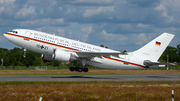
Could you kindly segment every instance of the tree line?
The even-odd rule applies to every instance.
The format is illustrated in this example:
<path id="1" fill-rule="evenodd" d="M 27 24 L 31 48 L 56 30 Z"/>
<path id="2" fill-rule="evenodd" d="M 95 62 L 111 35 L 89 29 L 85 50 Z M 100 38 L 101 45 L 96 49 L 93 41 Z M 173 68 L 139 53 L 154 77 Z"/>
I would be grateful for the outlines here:
<path id="1" fill-rule="evenodd" d="M 52 62 L 45 63 L 41 58 L 41 54 L 39 53 L 37 53 L 27 50 L 26 54 L 26 58 L 25 59 L 22 57 L 23 53 L 23 49 L 17 48 L 16 47 L 13 49 L 9 49 L 9 50 L 5 48 L 0 48 L 0 59 L 3 58 L 3 66 L 38 66 L 43 65 L 60 66 L 62 63 L 60 61 Z M 168 46 L 164 52 L 161 56 L 159 60 L 159 61 L 164 62 L 168 61 L 167 60 L 167 54 L 169 58 L 169 62 L 175 62 L 180 63 L 180 44 L 178 45 L 177 46 L 177 47 Z M 71 63 L 69 63 L 69 65 L 74 65 Z M 1 66 L 1 62 L 0 64 Z"/>
<path id="2" fill-rule="evenodd" d="M 180 44 L 176 46 L 177 47 L 168 46 L 164 52 L 161 56 L 159 60 L 162 61 L 167 61 L 167 54 L 169 58 L 169 60 L 168 58 L 169 62 L 175 62 L 180 63 Z"/>
<path id="3" fill-rule="evenodd" d="M 23 49 L 17 48 L 11 49 L 9 50 L 5 48 L 0 48 L 0 58 L 3 58 L 3 65 L 6 66 L 34 66 L 41 65 L 41 54 L 30 51 L 27 50 L 26 55 L 28 56 L 24 59 L 22 56 L 24 52 Z"/>

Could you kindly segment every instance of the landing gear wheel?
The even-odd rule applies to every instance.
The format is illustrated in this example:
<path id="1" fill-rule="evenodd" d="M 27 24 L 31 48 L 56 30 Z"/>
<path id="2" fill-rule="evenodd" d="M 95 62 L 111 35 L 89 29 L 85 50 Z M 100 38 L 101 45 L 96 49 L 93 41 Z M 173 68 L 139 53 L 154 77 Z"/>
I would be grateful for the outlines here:
<path id="1" fill-rule="evenodd" d="M 21 56 L 24 58 L 26 58 L 26 55 Z"/>
<path id="2" fill-rule="evenodd" d="M 74 71 L 76 69 L 74 67 L 70 67 L 70 71 Z"/>
<path id="3" fill-rule="evenodd" d="M 79 70 L 79 72 L 82 72 L 83 70 L 84 69 L 80 67 Z"/>
<path id="4" fill-rule="evenodd" d="M 79 67 L 77 67 L 76 66 L 75 71 L 79 71 Z"/>
<path id="5" fill-rule="evenodd" d="M 84 72 L 88 72 L 88 68 L 84 68 Z"/>

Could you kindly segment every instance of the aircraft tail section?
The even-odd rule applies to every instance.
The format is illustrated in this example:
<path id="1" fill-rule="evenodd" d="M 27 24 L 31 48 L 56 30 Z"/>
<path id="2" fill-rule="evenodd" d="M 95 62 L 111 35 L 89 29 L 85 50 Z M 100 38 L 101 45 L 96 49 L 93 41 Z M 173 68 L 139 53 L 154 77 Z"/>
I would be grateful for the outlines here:
<path id="1" fill-rule="evenodd" d="M 174 35 L 169 33 L 164 33 L 162 34 L 158 37 L 153 40 L 138 50 L 134 52 L 134 54 L 138 54 L 137 55 L 142 57 L 143 58 L 147 60 L 156 61 L 158 60 L 164 51 L 171 41 L 173 39 Z"/>

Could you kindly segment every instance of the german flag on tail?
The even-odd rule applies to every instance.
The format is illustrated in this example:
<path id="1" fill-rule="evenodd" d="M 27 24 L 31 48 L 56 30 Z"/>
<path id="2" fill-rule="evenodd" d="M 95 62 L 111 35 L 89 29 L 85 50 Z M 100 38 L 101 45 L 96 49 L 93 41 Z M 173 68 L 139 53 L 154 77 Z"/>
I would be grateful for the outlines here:
<path id="1" fill-rule="evenodd" d="M 155 45 L 161 46 L 161 42 L 156 41 Z"/>

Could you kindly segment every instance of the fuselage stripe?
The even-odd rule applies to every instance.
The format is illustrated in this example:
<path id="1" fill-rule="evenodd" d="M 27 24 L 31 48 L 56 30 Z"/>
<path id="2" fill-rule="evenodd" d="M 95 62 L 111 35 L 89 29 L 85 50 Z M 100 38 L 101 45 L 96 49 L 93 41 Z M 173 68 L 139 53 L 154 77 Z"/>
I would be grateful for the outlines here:
<path id="1" fill-rule="evenodd" d="M 108 57 L 102 56 L 106 59 L 113 60 L 113 61 L 122 62 L 123 63 L 132 65 L 140 67 L 146 68 L 148 67 L 143 66 L 138 64 L 132 63 L 125 61 L 120 60 Z"/>

